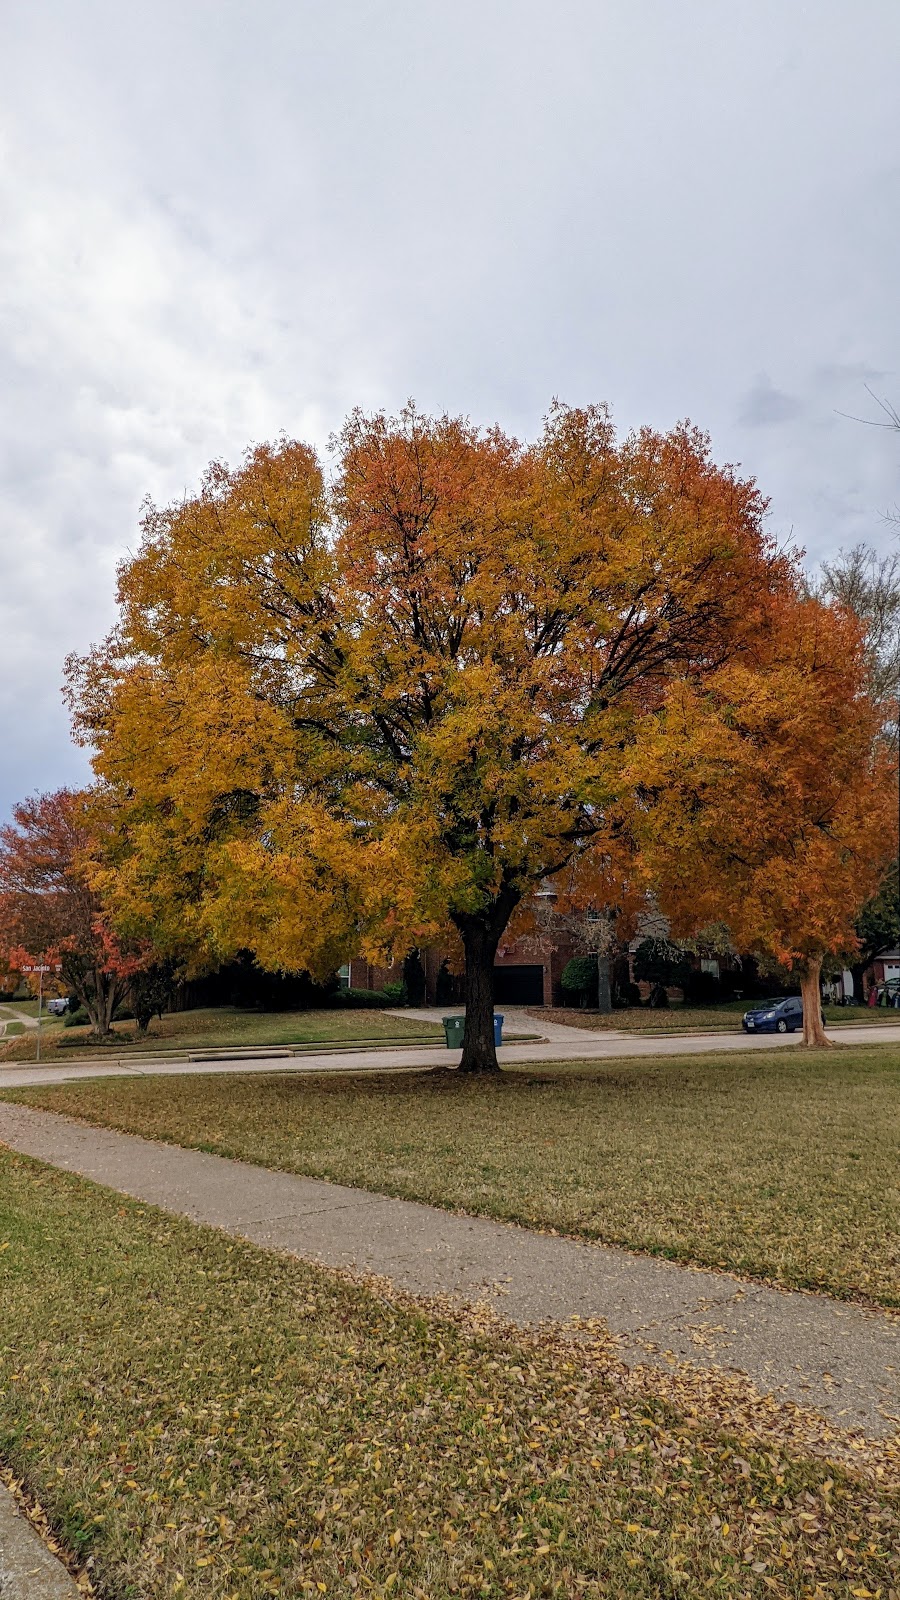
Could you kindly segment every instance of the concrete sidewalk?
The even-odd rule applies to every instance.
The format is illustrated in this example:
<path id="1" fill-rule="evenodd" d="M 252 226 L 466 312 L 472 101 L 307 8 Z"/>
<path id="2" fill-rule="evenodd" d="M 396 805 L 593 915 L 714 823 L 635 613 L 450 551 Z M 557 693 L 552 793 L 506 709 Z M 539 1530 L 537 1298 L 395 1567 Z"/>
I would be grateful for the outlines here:
<path id="1" fill-rule="evenodd" d="M 62 1564 L 19 1510 L 13 1497 L 4 1487 L 0 1486 L 0 1600 L 78 1600 L 81 1592 Z"/>
<path id="2" fill-rule="evenodd" d="M 12 1148 L 146 1202 L 269 1247 L 323 1263 L 382 1275 L 416 1296 L 451 1294 L 466 1302 L 488 1302 L 520 1326 L 567 1318 L 603 1319 L 622 1340 L 623 1357 L 633 1365 L 670 1354 L 679 1360 L 746 1373 L 760 1391 L 812 1407 L 840 1427 L 859 1427 L 875 1437 L 894 1433 L 900 1416 L 900 1318 L 814 1295 L 781 1291 L 732 1277 L 554 1236 L 257 1167 L 85 1125 L 45 1112 L 0 1102 L 0 1140 Z"/>

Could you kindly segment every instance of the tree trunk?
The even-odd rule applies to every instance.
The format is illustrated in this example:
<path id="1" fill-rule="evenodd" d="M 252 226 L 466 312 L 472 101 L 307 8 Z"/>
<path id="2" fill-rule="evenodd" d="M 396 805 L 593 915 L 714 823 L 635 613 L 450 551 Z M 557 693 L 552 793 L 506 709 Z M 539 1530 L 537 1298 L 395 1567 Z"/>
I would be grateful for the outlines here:
<path id="1" fill-rule="evenodd" d="M 803 1044 L 809 1047 L 830 1047 L 833 1042 L 826 1037 L 822 1021 L 822 1007 L 820 985 L 820 979 L 822 962 L 820 958 L 812 958 L 807 963 L 800 976 L 800 985 L 803 1004 Z"/>
<path id="2" fill-rule="evenodd" d="M 118 980 L 105 973 L 98 972 L 93 975 L 93 986 L 83 985 L 80 999 L 90 1018 L 93 1034 L 99 1038 L 108 1038 L 112 1031 L 112 1017 L 121 992 L 121 985 Z"/>
<path id="3" fill-rule="evenodd" d="M 499 1072 L 494 1036 L 493 1007 L 493 966 L 501 929 L 496 932 L 480 920 L 466 918 L 460 927 L 465 953 L 464 991 L 465 1001 L 465 1032 L 460 1071 L 470 1073 Z"/>
<path id="4" fill-rule="evenodd" d="M 491 905 L 482 913 L 475 915 L 464 913 L 453 914 L 453 919 L 462 939 L 465 955 L 464 994 L 466 1018 L 463 1050 L 459 1071 L 467 1073 L 496 1073 L 500 1071 L 494 1039 L 493 1000 L 493 967 L 499 940 L 520 897 L 519 893 L 509 885 L 504 885 Z"/>
<path id="5" fill-rule="evenodd" d="M 598 953 L 597 957 L 598 975 L 598 1009 L 601 1014 L 609 1014 L 612 1010 L 610 971 L 610 960 L 608 955 Z"/>

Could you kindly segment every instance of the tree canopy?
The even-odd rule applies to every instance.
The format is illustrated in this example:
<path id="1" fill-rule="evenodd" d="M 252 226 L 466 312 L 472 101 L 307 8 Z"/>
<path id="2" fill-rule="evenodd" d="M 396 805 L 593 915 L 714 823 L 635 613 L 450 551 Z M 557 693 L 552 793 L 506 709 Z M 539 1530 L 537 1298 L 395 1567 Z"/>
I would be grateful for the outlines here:
<path id="1" fill-rule="evenodd" d="M 125 950 L 90 883 L 91 868 L 96 859 L 97 830 L 88 795 L 62 789 L 52 794 L 36 796 L 14 807 L 13 821 L 0 827 L 0 957 L 10 972 L 44 961 L 61 965 L 63 983 L 75 994 L 89 1016 L 94 1033 L 103 1036 L 109 1034 L 113 1012 L 145 958 L 145 951 Z"/>
<path id="2" fill-rule="evenodd" d="M 327 973 L 355 949 L 376 957 L 456 934 L 465 961 L 466 1068 L 494 1067 L 491 977 L 496 946 L 515 907 L 543 881 L 565 878 L 568 900 L 611 906 L 636 873 L 684 911 L 691 862 L 702 880 L 702 922 L 716 918 L 757 861 L 737 821 L 763 835 L 788 852 L 830 747 L 815 731 L 820 657 L 848 643 L 843 612 L 810 656 L 805 647 L 823 606 L 803 597 L 798 565 L 764 531 L 765 503 L 754 485 L 713 462 L 706 437 L 690 427 L 617 439 L 606 409 L 555 407 L 532 446 L 454 418 L 352 414 L 340 435 L 331 483 L 311 447 L 290 441 L 254 449 L 235 471 L 214 463 L 197 495 L 165 509 L 147 508 L 140 550 L 120 569 L 120 622 L 111 639 L 70 669 L 78 727 L 97 747 L 96 768 L 118 807 L 116 868 L 97 878 L 125 928 L 151 929 L 161 948 L 187 936 L 222 957 L 247 947 L 267 966 Z M 745 934 L 792 950 L 799 940 L 774 926 L 789 908 L 758 900 Z M 840 688 L 860 711 L 858 756 L 870 728 L 855 643 Z M 828 812 L 843 841 L 861 823 L 855 790 Z M 859 902 L 844 876 L 826 937 L 833 940 Z M 704 865 L 696 855 L 717 824 L 724 834 Z M 741 791 L 742 804 L 727 816 L 721 796 Z M 811 891 L 803 905 L 820 918 L 822 904 Z M 778 763 L 789 755 L 791 779 L 781 782 Z M 683 780 L 694 759 L 703 784 Z M 806 742 L 790 746 L 791 718 Z M 660 795 L 662 775 L 679 802 Z M 866 747 L 864 771 L 878 790 Z"/>

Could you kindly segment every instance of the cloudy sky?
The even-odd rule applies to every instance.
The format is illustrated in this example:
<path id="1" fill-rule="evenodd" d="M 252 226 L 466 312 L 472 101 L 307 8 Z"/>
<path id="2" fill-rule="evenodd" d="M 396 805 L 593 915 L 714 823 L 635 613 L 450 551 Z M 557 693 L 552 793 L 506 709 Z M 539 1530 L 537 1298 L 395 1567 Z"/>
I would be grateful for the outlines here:
<path id="1" fill-rule="evenodd" d="M 133 544 L 144 496 L 166 501 L 194 485 L 210 457 L 237 458 L 246 444 L 285 431 L 324 443 L 351 404 L 397 407 L 406 397 L 531 434 L 551 399 L 608 399 L 622 428 L 689 417 L 711 431 L 716 453 L 756 475 L 771 498 L 773 528 L 805 545 L 810 563 L 860 538 L 889 547 L 885 512 L 900 500 L 900 436 L 849 421 L 840 412 L 879 417 L 865 386 L 900 403 L 900 162 L 896 142 L 900 4 L 886 0 L 401 0 L 8 0 L 0 27 L 0 630 L 0 817 L 19 796 L 83 778 L 86 759 L 70 745 L 59 690 L 64 655 L 101 637 L 114 617 L 114 564 Z"/>

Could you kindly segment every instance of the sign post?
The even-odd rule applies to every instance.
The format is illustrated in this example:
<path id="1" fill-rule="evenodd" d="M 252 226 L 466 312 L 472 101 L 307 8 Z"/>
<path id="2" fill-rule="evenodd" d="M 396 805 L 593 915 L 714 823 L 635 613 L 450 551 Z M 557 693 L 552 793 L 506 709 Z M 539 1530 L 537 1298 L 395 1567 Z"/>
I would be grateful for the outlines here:
<path id="1" fill-rule="evenodd" d="M 36 1061 L 40 1061 L 41 1028 L 42 1018 L 43 974 L 53 971 L 58 973 L 62 970 L 61 963 L 55 964 L 43 964 L 25 965 L 20 970 L 24 973 L 37 974 L 39 979 L 36 1049 Z"/>

